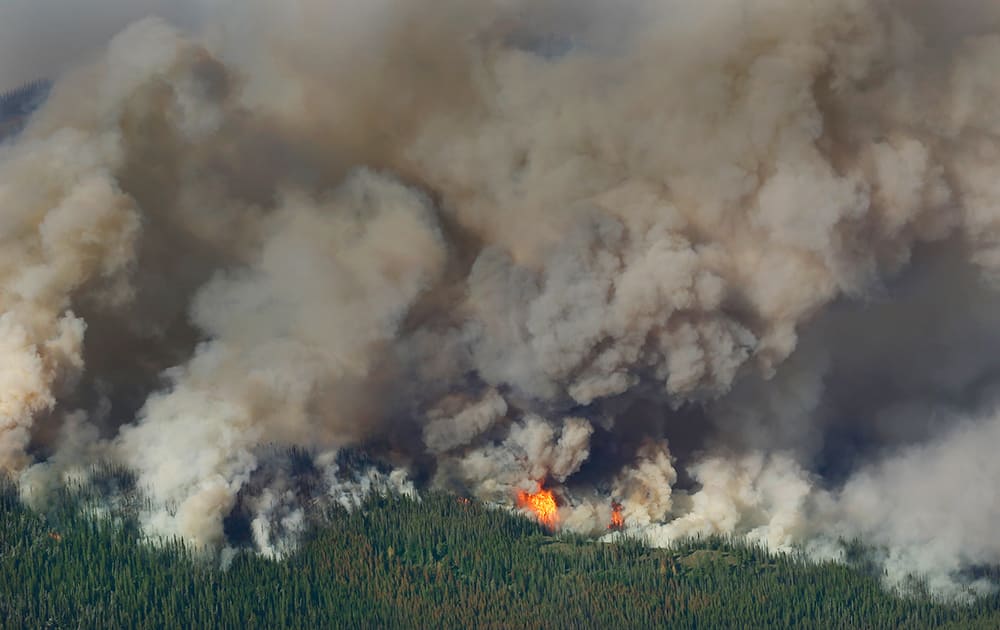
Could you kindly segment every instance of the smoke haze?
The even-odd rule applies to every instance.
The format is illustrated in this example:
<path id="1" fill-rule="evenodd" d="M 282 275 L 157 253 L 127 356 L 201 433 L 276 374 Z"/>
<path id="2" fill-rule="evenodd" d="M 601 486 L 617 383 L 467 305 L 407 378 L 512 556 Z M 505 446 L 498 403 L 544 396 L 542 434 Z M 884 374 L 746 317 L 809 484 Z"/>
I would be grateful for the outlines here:
<path id="1" fill-rule="evenodd" d="M 226 521 L 242 514 L 260 551 L 278 555 L 290 549 L 315 501 L 354 505 L 367 489 L 435 486 L 511 506 L 520 491 L 554 488 L 564 527 L 589 533 L 605 532 L 615 499 L 628 526 L 660 545 L 693 534 L 736 534 L 825 557 L 843 554 L 838 539 L 858 537 L 880 546 L 891 583 L 919 571 L 943 594 L 988 588 L 964 577 L 968 568 L 1000 562 L 998 466 L 990 456 L 999 436 L 1000 194 L 995 165 L 1000 153 L 1000 12 L 995 3 L 873 0 L 720 2 L 410 1 L 124 3 L 94 0 L 84 28 L 59 3 L 10 3 L 0 21 L 0 87 L 44 75 L 58 78 L 45 105 L 0 151 L 0 469 L 19 477 L 25 498 L 43 502 L 47 490 L 106 458 L 134 469 L 153 506 L 142 516 L 146 531 L 220 549 L 227 544 Z M 359 448 L 395 469 L 346 469 L 337 457 Z M 288 446 L 306 449 L 308 466 L 289 461 Z M 43 34 L 73 28 L 53 46 Z"/>

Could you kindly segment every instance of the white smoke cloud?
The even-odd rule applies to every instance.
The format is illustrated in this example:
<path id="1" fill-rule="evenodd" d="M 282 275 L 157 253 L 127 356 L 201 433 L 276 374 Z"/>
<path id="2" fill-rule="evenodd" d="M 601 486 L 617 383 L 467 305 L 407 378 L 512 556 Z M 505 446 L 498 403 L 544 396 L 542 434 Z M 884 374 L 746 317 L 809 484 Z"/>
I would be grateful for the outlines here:
<path id="1" fill-rule="evenodd" d="M 995 411 L 982 418 L 956 420 L 955 425 L 944 437 L 931 443 L 914 445 L 889 454 L 856 472 L 840 491 L 836 505 L 835 529 L 838 535 L 859 538 L 889 549 L 888 567 L 890 580 L 902 584 L 909 574 L 929 576 L 932 587 L 945 591 L 956 588 L 947 578 L 970 565 L 992 565 L 1000 561 L 1000 547 L 990 532 L 998 514 L 995 481 L 1000 470 L 993 454 L 1000 427 Z"/>

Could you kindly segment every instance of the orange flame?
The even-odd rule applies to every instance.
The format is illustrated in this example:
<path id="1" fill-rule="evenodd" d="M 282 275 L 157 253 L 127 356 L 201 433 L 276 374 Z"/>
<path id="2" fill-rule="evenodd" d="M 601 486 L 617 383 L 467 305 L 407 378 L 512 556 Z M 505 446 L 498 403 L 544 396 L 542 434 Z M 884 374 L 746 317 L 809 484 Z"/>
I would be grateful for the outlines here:
<path id="1" fill-rule="evenodd" d="M 558 524 L 558 507 L 553 493 L 549 490 L 539 488 L 538 492 L 532 494 L 524 491 L 519 491 L 517 501 L 519 507 L 529 510 L 534 513 L 540 523 L 551 530 L 554 530 Z"/>
<path id="2" fill-rule="evenodd" d="M 608 526 L 608 529 L 613 530 L 620 530 L 624 528 L 624 520 L 622 512 L 623 505 L 616 501 L 612 500 L 611 506 L 612 508 L 611 522 Z"/>

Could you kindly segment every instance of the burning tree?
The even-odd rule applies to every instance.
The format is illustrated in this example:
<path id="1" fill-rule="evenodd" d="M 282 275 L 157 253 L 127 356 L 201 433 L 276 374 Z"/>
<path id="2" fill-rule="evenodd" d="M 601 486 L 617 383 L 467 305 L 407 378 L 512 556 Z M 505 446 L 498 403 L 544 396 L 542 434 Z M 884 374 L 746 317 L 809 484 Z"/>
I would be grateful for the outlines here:
<path id="1" fill-rule="evenodd" d="M 517 499 L 517 503 L 519 508 L 530 510 L 541 524 L 550 530 L 555 530 L 558 525 L 558 506 L 554 494 L 549 490 L 542 488 L 539 484 L 539 489 L 534 493 L 529 493 L 525 491 L 519 491 Z"/>
<path id="2" fill-rule="evenodd" d="M 611 521 L 608 526 L 609 530 L 617 531 L 624 529 L 624 520 L 622 512 L 623 507 L 621 503 L 613 499 L 611 504 L 612 510 Z"/>

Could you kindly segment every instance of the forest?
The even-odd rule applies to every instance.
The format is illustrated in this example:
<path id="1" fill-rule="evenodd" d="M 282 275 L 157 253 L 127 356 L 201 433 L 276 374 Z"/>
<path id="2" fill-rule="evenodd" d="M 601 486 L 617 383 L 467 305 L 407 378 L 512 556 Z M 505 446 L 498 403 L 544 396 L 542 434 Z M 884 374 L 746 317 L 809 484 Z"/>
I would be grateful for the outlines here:
<path id="1" fill-rule="evenodd" d="M 27 117 L 46 99 L 51 88 L 51 81 L 36 81 L 24 85 L 16 89 L 5 92 L 0 92 L 0 141 L 17 133 L 27 121 Z"/>
<path id="2" fill-rule="evenodd" d="M 1000 594 L 982 598 L 971 604 L 951 604 L 920 593 L 919 585 L 906 595 L 887 591 L 877 572 L 864 562 L 816 564 L 794 554 L 773 554 L 753 545 L 722 539 L 693 540 L 668 549 L 650 549 L 634 538 L 610 545 L 573 535 L 551 533 L 525 516 L 447 494 L 429 493 L 418 499 L 372 493 L 360 510 L 330 509 L 293 554 L 277 561 L 242 551 L 222 567 L 217 556 L 193 550 L 178 541 L 153 543 L 143 540 L 135 519 L 94 515 L 90 493 L 66 490 L 44 510 L 32 511 L 20 501 L 14 483 L 1 482 L 0 503 L 0 628 L 291 628 L 314 627 L 385 628 L 653 628 L 813 627 L 818 628 L 995 628 L 1000 626 Z"/>

